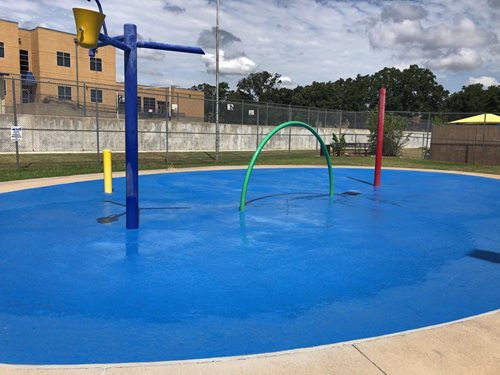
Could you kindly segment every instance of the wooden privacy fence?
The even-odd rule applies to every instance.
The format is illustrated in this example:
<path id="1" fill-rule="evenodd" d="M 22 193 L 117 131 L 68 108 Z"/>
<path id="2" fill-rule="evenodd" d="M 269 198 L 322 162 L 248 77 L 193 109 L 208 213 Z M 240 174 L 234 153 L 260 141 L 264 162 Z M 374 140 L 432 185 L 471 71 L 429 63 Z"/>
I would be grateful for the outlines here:
<path id="1" fill-rule="evenodd" d="M 432 131 L 431 152 L 431 159 L 438 161 L 446 161 L 472 164 L 495 165 L 500 165 L 500 125 L 439 125 L 433 127 Z"/>

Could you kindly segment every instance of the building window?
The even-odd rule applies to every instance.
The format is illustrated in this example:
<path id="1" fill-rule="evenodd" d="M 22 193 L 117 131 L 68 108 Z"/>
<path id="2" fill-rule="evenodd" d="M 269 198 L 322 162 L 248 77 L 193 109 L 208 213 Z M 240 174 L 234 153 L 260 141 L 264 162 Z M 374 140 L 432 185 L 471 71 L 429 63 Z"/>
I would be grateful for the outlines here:
<path id="1" fill-rule="evenodd" d="M 102 90 L 96 89 L 91 89 L 91 102 L 95 102 L 102 103 L 103 101 Z"/>
<path id="2" fill-rule="evenodd" d="M 69 86 L 58 86 L 58 99 L 61 100 L 71 100 L 72 98 L 71 87 Z"/>
<path id="3" fill-rule="evenodd" d="M 118 109 L 120 112 L 124 112 L 125 108 L 125 96 L 120 94 L 117 94 L 117 105 Z"/>
<path id="4" fill-rule="evenodd" d="M 140 113 L 141 111 L 141 98 L 139 95 L 137 98 L 137 112 Z"/>
<path id="5" fill-rule="evenodd" d="M 20 70 L 21 74 L 25 73 L 29 71 L 29 55 L 27 50 L 20 50 L 19 54 L 20 58 Z"/>
<path id="6" fill-rule="evenodd" d="M 7 94 L 7 82 L 0 74 L 0 94 L 4 94 L 2 95 L 4 96 L 0 95 L 0 100 L 4 99 Z"/>
<path id="7" fill-rule="evenodd" d="M 57 55 L 57 64 L 58 66 L 69 67 L 71 66 L 70 59 L 70 55 L 69 53 L 59 52 L 58 50 Z"/>
<path id="8" fill-rule="evenodd" d="M 166 102 L 164 101 L 159 101 L 157 102 L 158 108 L 158 113 L 163 114 L 167 113 L 166 112 Z"/>
<path id="9" fill-rule="evenodd" d="M 22 102 L 25 103 L 31 103 L 35 102 L 35 98 L 36 98 L 35 94 L 35 90 L 34 87 L 30 86 L 27 86 L 23 85 L 22 88 Z"/>
<path id="10" fill-rule="evenodd" d="M 148 97 L 144 97 L 143 103 L 144 111 L 145 112 L 155 112 L 156 102 L 155 98 Z"/>
<path id="11" fill-rule="evenodd" d="M 5 57 L 4 46 L 4 42 L 0 42 L 0 56 L 1 58 Z"/>
<path id="12" fill-rule="evenodd" d="M 95 71 L 102 71 L 102 59 L 93 57 L 90 57 L 90 70 Z"/>

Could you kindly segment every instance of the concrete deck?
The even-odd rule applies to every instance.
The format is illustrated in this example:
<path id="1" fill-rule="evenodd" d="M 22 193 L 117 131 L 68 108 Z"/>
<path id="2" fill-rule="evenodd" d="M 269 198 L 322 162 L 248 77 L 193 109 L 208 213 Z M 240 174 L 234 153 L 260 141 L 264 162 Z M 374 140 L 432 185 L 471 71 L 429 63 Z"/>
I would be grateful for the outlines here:
<path id="1" fill-rule="evenodd" d="M 63 374 L 88 375 L 99 374 L 116 375 L 143 374 L 187 375 L 196 374 L 214 375 L 235 374 L 430 374 L 500 374 L 500 309 L 489 313 L 446 324 L 374 338 L 304 349 L 256 355 L 199 360 L 144 363 L 106 364 L 66 366 L 48 366 L 0 365 L 0 375 L 34 374 L 55 375 Z M 101 174 L 83 176 L 61 177 L 0 183 L 0 192 L 5 192 L 79 181 L 100 179 Z M 477 174 L 481 176 L 500 179 L 500 176 Z M 160 173 L 166 171 L 153 171 L 152 173 Z"/>

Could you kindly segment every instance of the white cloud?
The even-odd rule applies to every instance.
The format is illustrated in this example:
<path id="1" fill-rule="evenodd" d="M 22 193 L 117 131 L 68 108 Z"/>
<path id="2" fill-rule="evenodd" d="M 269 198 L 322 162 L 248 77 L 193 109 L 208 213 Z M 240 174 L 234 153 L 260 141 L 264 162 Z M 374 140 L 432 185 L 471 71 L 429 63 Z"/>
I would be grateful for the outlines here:
<path id="1" fill-rule="evenodd" d="M 500 44 L 496 44 L 498 45 L 492 46 L 489 50 L 489 52 L 493 55 L 500 55 Z"/>
<path id="2" fill-rule="evenodd" d="M 353 0 L 334 1 L 328 0 L 292 1 L 246 0 L 225 0 L 221 2 L 220 25 L 222 31 L 221 46 L 225 53 L 220 69 L 228 74 L 224 78 L 233 88 L 241 76 L 259 69 L 292 77 L 294 82 L 303 85 L 316 81 L 322 82 L 374 73 L 384 67 L 417 65 L 440 68 L 435 73 L 448 90 L 459 90 L 470 75 L 498 77 L 498 57 L 500 53 L 498 18 L 500 10 L 498 0 L 415 0 L 393 1 Z M 199 40 L 212 56 L 203 58 L 193 55 L 159 51 L 155 54 L 140 50 L 139 81 L 146 84 L 169 79 L 175 84 L 186 87 L 205 82 L 214 84 L 214 53 L 215 0 L 141 0 L 107 0 L 102 3 L 109 33 L 113 36 L 123 34 L 123 23 L 135 23 L 139 33 L 147 40 L 176 44 L 197 45 Z M 5 18 L 33 28 L 39 25 L 74 33 L 74 23 L 71 10 L 72 6 L 96 9 L 95 2 L 80 0 L 54 2 L 49 0 L 0 0 L 0 13 Z M 117 53 L 118 75 L 123 71 L 123 54 Z M 474 69 L 474 74 L 457 72 L 464 69 Z M 475 52 L 464 53 L 464 48 Z"/>
<path id="3" fill-rule="evenodd" d="M 482 76 L 480 77 L 470 77 L 468 80 L 468 84 L 475 84 L 479 83 L 483 85 L 484 88 L 487 88 L 491 86 L 496 86 L 500 84 L 497 80 L 496 78 L 487 76 Z"/>
<path id="4" fill-rule="evenodd" d="M 431 67 L 437 69 L 446 69 L 454 71 L 468 70 L 472 70 L 481 65 L 482 60 L 479 54 L 474 50 L 467 48 L 463 48 L 454 53 L 450 53 L 444 56 L 427 61 L 427 65 Z"/>
<path id="5" fill-rule="evenodd" d="M 398 22 L 405 20 L 414 20 L 421 19 L 427 16 L 428 12 L 420 6 L 416 5 L 412 5 L 408 3 L 398 2 L 390 5 L 383 9 L 382 14 L 382 19 L 391 19 Z"/>
<path id="6" fill-rule="evenodd" d="M 430 48 L 428 49 L 447 47 L 455 48 L 460 47 L 473 47 L 475 48 L 494 44 L 498 42 L 497 35 L 493 32 L 479 29 L 472 20 L 465 18 L 459 21 L 456 27 L 451 27 L 443 24 L 429 28 L 424 36 L 424 48 Z"/>
<path id="7" fill-rule="evenodd" d="M 398 64 L 393 65 L 393 68 L 397 69 L 401 71 L 402 71 L 409 68 L 411 64 L 400 63 Z"/>
<path id="8" fill-rule="evenodd" d="M 488 4 L 493 7 L 496 8 L 500 8 L 500 0 L 488 0 Z"/>
<path id="9" fill-rule="evenodd" d="M 481 47 L 496 44 L 499 40 L 494 32 L 479 29 L 473 21 L 465 18 L 459 21 L 457 25 L 452 27 L 447 25 L 441 24 L 436 26 L 425 28 L 420 21 L 408 20 L 404 20 L 400 22 L 377 22 L 375 26 L 369 31 L 369 38 L 371 45 L 375 48 L 406 48 L 409 46 L 419 46 L 425 50 L 432 50 L 444 48 L 448 48 Z"/>
<path id="10" fill-rule="evenodd" d="M 247 57 L 246 56 L 242 56 L 230 58 L 225 59 L 224 51 L 220 49 L 219 58 L 219 71 L 221 75 L 246 75 L 255 71 L 256 67 L 256 63 Z M 216 58 L 215 54 L 207 54 L 201 57 L 206 66 L 209 73 L 214 73 L 216 69 Z"/>
<path id="11" fill-rule="evenodd" d="M 420 22 L 411 20 L 403 20 L 405 21 L 393 23 L 377 22 L 375 26 L 370 31 L 368 35 L 369 36 L 370 44 L 375 48 L 398 48 L 406 44 L 423 44 L 426 31 L 422 26 Z"/>
<path id="12" fill-rule="evenodd" d="M 483 16 L 478 12 L 474 12 L 468 3 L 458 0 L 454 7 L 444 2 L 438 5 L 431 0 L 425 10 L 419 5 L 412 5 L 410 1 L 394 3 L 383 8 L 379 19 L 374 19 L 367 31 L 369 42 L 374 50 L 387 51 L 392 51 L 393 57 L 401 61 L 393 65 L 410 62 L 424 65 L 432 69 L 437 69 L 442 72 L 449 71 L 453 72 L 478 70 L 485 62 L 492 67 L 492 56 L 498 45 L 498 37 L 493 28 L 489 27 Z M 478 9 L 485 0 L 476 0 Z M 468 14 L 468 19 L 463 15 Z"/>
<path id="13" fill-rule="evenodd" d="M 166 78 L 158 78 L 157 80 L 150 83 L 151 86 L 158 87 L 162 87 L 175 86 L 175 82 L 173 80 Z"/>
<path id="14" fill-rule="evenodd" d="M 213 27 L 209 30 L 205 29 L 200 34 L 198 38 L 197 44 L 202 48 L 215 49 L 216 39 L 216 29 L 217 28 Z M 219 42 L 221 47 L 226 48 L 231 45 L 235 43 L 241 42 L 241 39 L 232 33 L 223 29 L 219 29 Z"/>
<path id="15" fill-rule="evenodd" d="M 281 76 L 279 86 L 283 88 L 293 89 L 294 88 L 298 86 L 299 85 L 290 78 L 291 77 L 285 76 Z"/>
<path id="16" fill-rule="evenodd" d="M 152 61 L 159 62 L 165 60 L 166 55 L 165 51 L 156 50 L 148 49 L 140 48 L 142 49 L 138 49 L 138 57 L 139 59 L 143 59 L 147 61 Z"/>

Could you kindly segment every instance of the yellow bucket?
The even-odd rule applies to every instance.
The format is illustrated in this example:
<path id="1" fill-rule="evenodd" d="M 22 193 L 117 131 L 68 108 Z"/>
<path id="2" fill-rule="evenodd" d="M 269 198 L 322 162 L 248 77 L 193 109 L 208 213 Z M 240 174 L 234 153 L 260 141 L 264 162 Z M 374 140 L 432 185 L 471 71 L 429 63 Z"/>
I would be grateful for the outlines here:
<path id="1" fill-rule="evenodd" d="M 97 12 L 87 9 L 77 8 L 73 8 L 73 11 L 76 25 L 77 35 L 77 40 L 79 45 L 84 48 L 92 49 L 97 47 L 98 40 L 100 31 L 105 18 L 105 16 L 103 13 Z"/>

